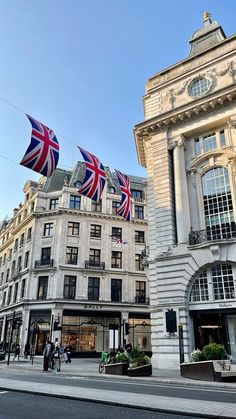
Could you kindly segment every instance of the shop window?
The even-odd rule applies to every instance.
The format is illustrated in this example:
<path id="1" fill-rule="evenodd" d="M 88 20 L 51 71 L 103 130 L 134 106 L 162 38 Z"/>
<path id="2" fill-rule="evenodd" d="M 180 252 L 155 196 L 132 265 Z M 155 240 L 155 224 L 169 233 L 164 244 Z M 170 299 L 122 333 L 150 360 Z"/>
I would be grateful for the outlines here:
<path id="1" fill-rule="evenodd" d="M 40 276 L 38 280 L 38 290 L 37 299 L 40 300 L 45 300 L 47 299 L 48 281 L 48 276 Z"/>
<path id="2" fill-rule="evenodd" d="M 120 279 L 111 279 L 111 301 L 114 302 L 121 302 L 122 300 L 122 280 Z"/>
<path id="3" fill-rule="evenodd" d="M 93 301 L 99 301 L 99 294 L 100 278 L 94 277 L 89 277 L 88 280 L 88 300 Z"/>
<path id="4" fill-rule="evenodd" d="M 64 278 L 64 298 L 67 299 L 75 299 L 76 291 L 76 276 L 74 276 L 66 275 Z"/>

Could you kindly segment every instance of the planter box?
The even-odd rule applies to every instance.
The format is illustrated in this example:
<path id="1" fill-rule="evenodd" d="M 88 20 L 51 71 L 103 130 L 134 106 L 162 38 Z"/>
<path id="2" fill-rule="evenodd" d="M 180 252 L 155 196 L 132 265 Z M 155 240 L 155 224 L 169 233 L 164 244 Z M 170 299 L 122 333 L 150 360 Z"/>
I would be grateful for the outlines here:
<path id="1" fill-rule="evenodd" d="M 223 367 L 222 361 L 218 361 L 208 360 L 210 361 L 205 361 L 189 363 L 184 363 L 180 365 L 181 376 L 187 378 L 200 380 L 207 381 L 223 381 L 223 377 L 229 376 L 233 377 L 234 373 L 233 374 L 229 372 L 230 368 L 230 362 L 226 360 Z"/>
<path id="2" fill-rule="evenodd" d="M 150 364 L 146 364 L 148 365 L 145 365 L 133 368 L 128 368 L 128 376 L 133 377 L 151 376 L 152 374 L 152 365 Z"/>
<path id="3" fill-rule="evenodd" d="M 127 372 L 129 364 L 127 363 L 114 363 L 112 364 L 106 364 L 105 367 L 105 374 L 122 375 L 126 375 L 129 373 Z"/>

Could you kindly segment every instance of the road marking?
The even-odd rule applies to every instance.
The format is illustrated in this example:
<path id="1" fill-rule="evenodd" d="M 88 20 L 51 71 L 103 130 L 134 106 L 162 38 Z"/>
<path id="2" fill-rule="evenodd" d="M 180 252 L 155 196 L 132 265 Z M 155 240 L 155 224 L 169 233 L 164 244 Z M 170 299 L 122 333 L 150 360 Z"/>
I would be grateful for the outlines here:
<path id="1" fill-rule="evenodd" d="M 4 394 L 9 392 L 8 391 L 0 391 L 0 394 Z"/>

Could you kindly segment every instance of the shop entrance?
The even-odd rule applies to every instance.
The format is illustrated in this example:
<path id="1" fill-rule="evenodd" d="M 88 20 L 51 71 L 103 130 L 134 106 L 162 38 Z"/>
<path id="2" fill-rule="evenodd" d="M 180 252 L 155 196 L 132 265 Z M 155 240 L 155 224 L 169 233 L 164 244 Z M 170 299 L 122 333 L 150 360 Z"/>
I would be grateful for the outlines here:
<path id="1" fill-rule="evenodd" d="M 216 343 L 224 345 L 225 349 L 227 350 L 226 326 L 225 325 L 224 316 L 216 313 L 212 314 L 207 313 L 205 314 L 192 314 L 194 329 L 195 348 L 202 349 L 206 345 L 210 343 Z"/>

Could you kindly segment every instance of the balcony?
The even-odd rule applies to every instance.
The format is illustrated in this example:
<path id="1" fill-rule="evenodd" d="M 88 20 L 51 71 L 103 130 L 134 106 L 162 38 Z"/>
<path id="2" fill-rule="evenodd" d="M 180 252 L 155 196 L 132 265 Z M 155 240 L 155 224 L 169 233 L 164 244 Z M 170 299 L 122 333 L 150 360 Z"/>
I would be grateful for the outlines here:
<path id="1" fill-rule="evenodd" d="M 143 295 L 138 295 L 140 296 L 136 296 L 135 299 L 135 303 L 142 304 L 147 304 L 148 306 L 149 302 L 149 298 L 145 298 L 147 297 Z"/>
<path id="2" fill-rule="evenodd" d="M 54 267 L 54 261 L 53 259 L 49 259 L 47 260 L 41 260 L 35 261 L 35 269 L 44 269 L 50 267 Z"/>
<path id="3" fill-rule="evenodd" d="M 105 262 L 89 260 L 87 261 L 85 261 L 85 268 L 90 268 L 94 269 L 103 270 L 105 269 Z"/>
<path id="4" fill-rule="evenodd" d="M 195 245 L 211 241 L 226 240 L 235 239 L 236 237 L 236 226 L 234 222 L 230 223 L 232 224 L 228 223 L 223 225 L 217 225 L 212 227 L 208 227 L 208 228 L 204 230 L 194 231 L 190 231 L 189 236 L 189 245 Z"/>

